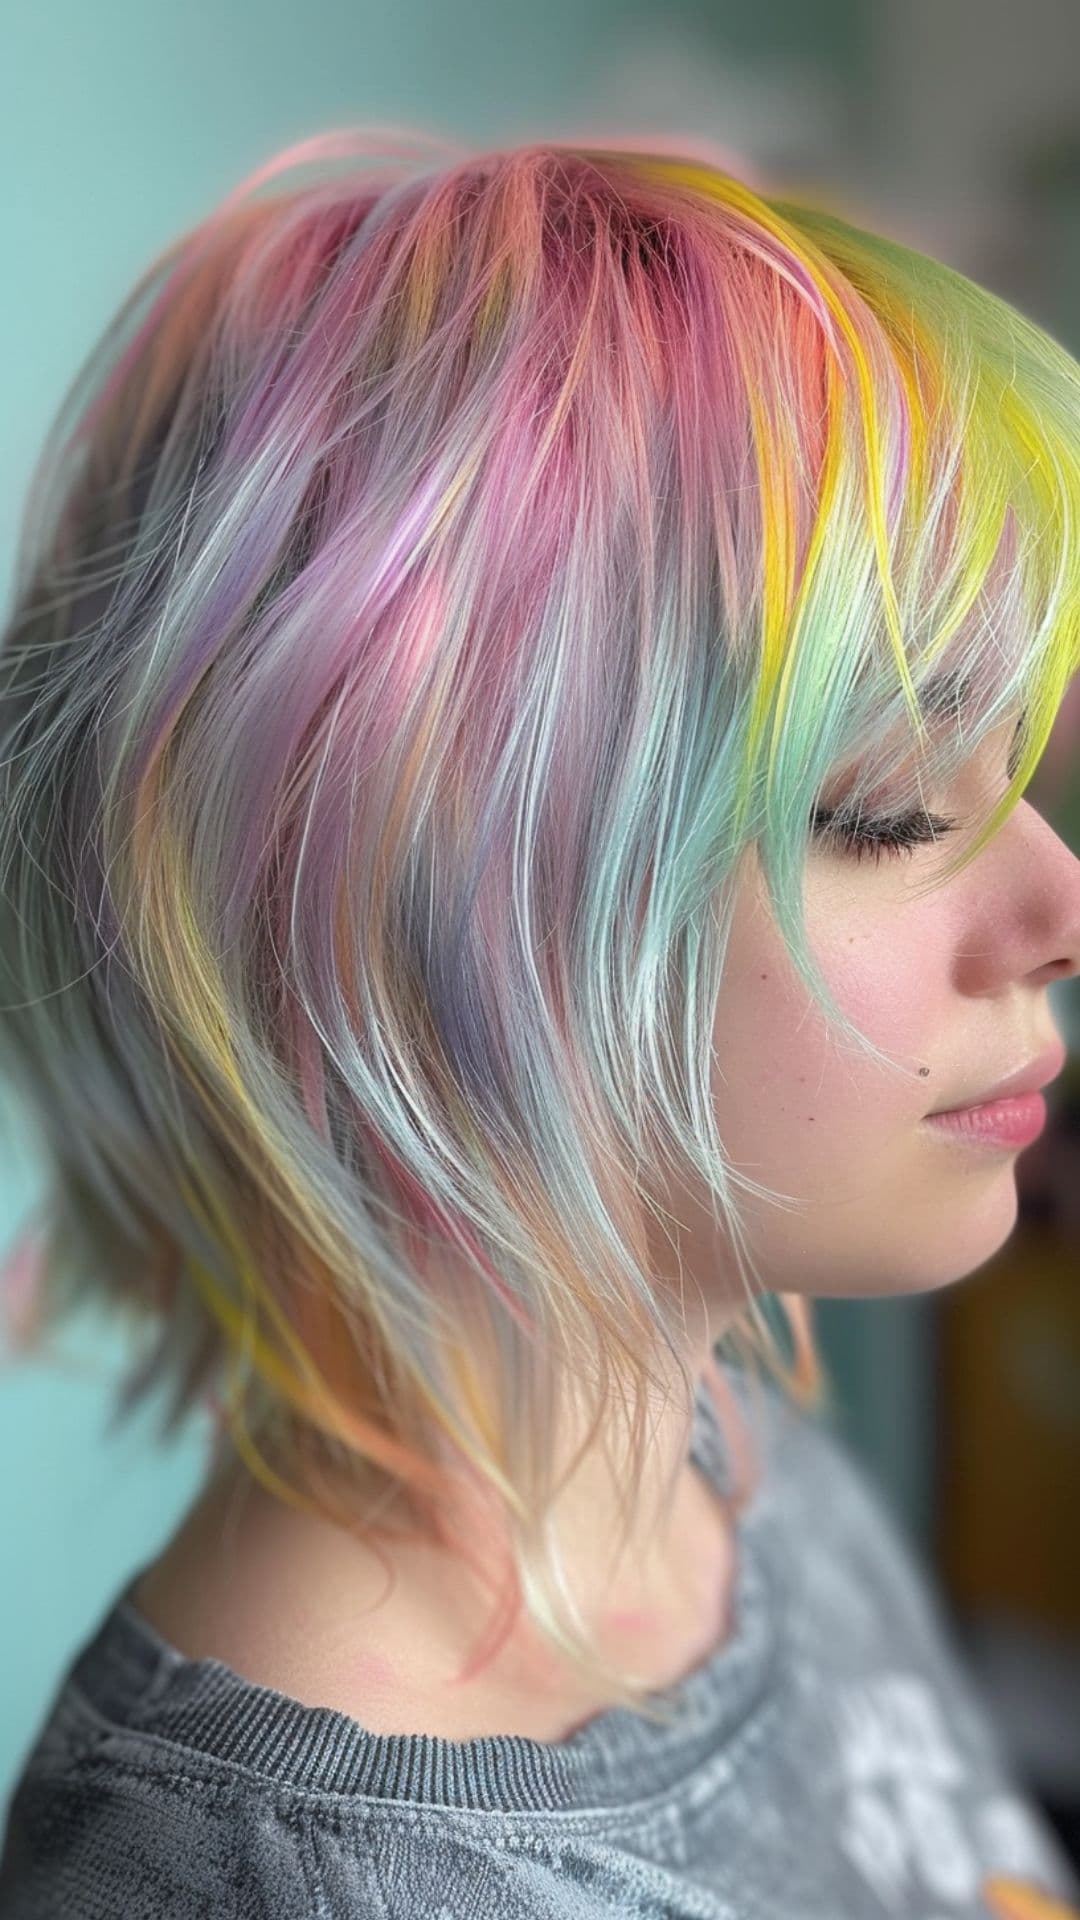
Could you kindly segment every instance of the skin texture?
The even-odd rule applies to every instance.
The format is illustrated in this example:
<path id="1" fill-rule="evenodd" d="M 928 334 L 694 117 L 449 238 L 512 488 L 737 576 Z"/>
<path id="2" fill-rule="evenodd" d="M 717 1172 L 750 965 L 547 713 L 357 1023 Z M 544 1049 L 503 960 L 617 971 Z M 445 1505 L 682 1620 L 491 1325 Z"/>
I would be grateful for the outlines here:
<path id="1" fill-rule="evenodd" d="M 933 893 L 915 892 L 958 842 L 862 859 L 822 844 L 812 852 L 805 895 L 811 941 L 837 1002 L 905 1072 L 893 1075 L 836 1040 L 793 969 L 770 915 L 760 871 L 750 867 L 738 899 L 715 1029 L 717 1123 L 733 1165 L 798 1203 L 784 1208 L 742 1199 L 756 1268 L 767 1285 L 809 1295 L 882 1296 L 936 1289 L 969 1275 L 998 1251 L 1016 1223 L 1015 1152 L 957 1146 L 923 1124 L 928 1110 L 969 1103 L 1058 1037 L 1046 989 L 1080 969 L 1080 863 L 1033 805 L 1025 801 L 967 870 Z M 395 1584 L 360 1541 L 276 1501 L 226 1457 L 219 1473 L 132 1597 L 182 1652 L 219 1657 L 250 1679 L 352 1714 L 373 1731 L 424 1732 L 460 1739 L 498 1732 L 561 1739 L 608 1702 L 563 1677 L 526 1622 L 481 1677 L 460 1686 L 453 1678 L 476 1640 L 477 1602 L 466 1572 L 419 1547 L 391 1549 Z M 572 1587 L 605 1652 L 660 1687 L 690 1671 L 728 1635 L 736 1549 L 730 1513 L 685 1455 L 685 1426 L 676 1407 L 659 1407 L 640 1504 L 644 1529 L 614 1564 L 616 1479 L 597 1448 L 587 1455 L 557 1505 Z M 688 1331 L 702 1360 L 742 1303 L 733 1263 L 698 1195 L 669 1188 L 652 1249 L 657 1278 L 682 1287 Z M 995 733 L 949 793 L 925 796 L 927 807 L 973 826 L 1003 786 L 1011 728 Z M 661 1532 L 647 1545 L 651 1504 L 678 1471 Z M 482 1516 L 461 1514 L 461 1525 L 486 1526 L 494 1556 L 500 1544 Z"/>
<path id="2" fill-rule="evenodd" d="M 726 1149 L 736 1167 L 806 1203 L 791 1211 L 744 1202 L 766 1280 L 807 1295 L 860 1296 L 919 1292 L 948 1284 L 972 1272 L 998 1251 L 1016 1220 L 1015 1153 L 957 1147 L 921 1121 L 930 1110 L 967 1104 L 1059 1038 L 1046 989 L 1080 967 L 1080 861 L 1026 800 L 974 862 L 940 889 L 915 896 L 930 874 L 958 851 L 963 831 L 1004 789 L 1009 729 L 988 737 L 981 757 L 946 796 L 927 795 L 927 807 L 962 822 L 958 835 L 908 853 L 861 859 L 820 846 L 812 855 L 806 897 L 810 941 L 837 1001 L 871 1040 L 906 1071 L 895 1075 L 834 1039 L 790 966 L 758 885 L 740 903 L 714 1038 L 727 1084 L 717 1087 L 717 1114 Z"/>

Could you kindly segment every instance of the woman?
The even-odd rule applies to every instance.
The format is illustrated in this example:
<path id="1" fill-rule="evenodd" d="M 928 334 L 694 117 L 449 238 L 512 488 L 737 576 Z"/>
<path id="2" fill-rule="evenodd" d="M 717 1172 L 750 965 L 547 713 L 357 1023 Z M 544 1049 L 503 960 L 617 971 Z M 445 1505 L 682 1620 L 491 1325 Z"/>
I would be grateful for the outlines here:
<path id="1" fill-rule="evenodd" d="M 174 1536 L 127 1584 L 65 1674 L 12 1798 L 0 1876 L 0 1914 L 685 1915 L 1064 1914 L 1078 1895 L 1069 1865 L 1018 1787 L 925 1576 L 835 1435 L 808 1312 L 812 1297 L 926 1291 L 971 1275 L 1009 1236 L 1031 1099 L 1064 1062 L 1046 989 L 1080 967 L 1080 863 L 1022 797 L 1080 657 L 1080 367 L 1043 330 L 948 268 L 822 209 L 755 190 L 709 155 L 543 144 L 476 154 L 421 140 L 390 155 L 360 131 L 281 154 L 149 268 L 83 372 L 36 476 L 3 696 L 3 1042 L 54 1169 L 37 1338 L 94 1292 L 156 1330 L 120 1404 L 168 1382 L 174 1423 L 211 1398 L 219 1426 L 207 1484 Z M 344 173 L 288 184 L 290 168 L 342 159 Z"/>

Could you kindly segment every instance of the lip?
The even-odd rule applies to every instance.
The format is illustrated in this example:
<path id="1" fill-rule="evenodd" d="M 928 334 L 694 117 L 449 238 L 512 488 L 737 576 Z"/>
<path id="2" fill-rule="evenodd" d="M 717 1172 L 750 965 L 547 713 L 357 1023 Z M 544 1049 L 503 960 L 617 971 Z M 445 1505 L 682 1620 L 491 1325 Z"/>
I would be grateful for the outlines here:
<path id="1" fill-rule="evenodd" d="M 973 1098 L 946 1108 L 935 1109 L 924 1117 L 930 1118 L 957 1113 L 971 1113 L 1003 1101 L 1018 1100 L 1024 1096 L 1038 1093 L 1062 1072 L 1068 1056 L 1068 1050 L 1060 1038 L 1046 1049 L 1042 1053 Z"/>

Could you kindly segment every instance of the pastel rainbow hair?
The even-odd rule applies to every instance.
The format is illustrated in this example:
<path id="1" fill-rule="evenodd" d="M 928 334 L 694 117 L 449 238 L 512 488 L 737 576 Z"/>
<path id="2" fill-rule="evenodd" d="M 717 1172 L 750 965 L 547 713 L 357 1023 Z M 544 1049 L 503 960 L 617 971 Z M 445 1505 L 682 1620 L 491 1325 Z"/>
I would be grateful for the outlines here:
<path id="1" fill-rule="evenodd" d="M 680 1298 L 650 1274 L 644 1231 L 671 1169 L 702 1183 L 747 1295 L 726 1348 L 815 1409 L 828 1391 L 804 1303 L 763 1284 L 739 1219 L 740 1191 L 795 1205 L 727 1165 L 713 1110 L 714 1015 L 743 857 L 755 850 L 792 960 L 843 1036 L 876 1052 L 833 1003 L 804 937 L 802 898 L 811 813 L 829 775 L 846 766 L 857 803 L 880 784 L 951 777 L 1004 718 L 1023 717 L 1021 751 L 1007 791 L 935 885 L 975 857 L 1018 802 L 1045 745 L 1080 647 L 1080 367 L 1043 329 L 947 266 L 798 197 L 769 196 L 703 153 L 539 143 L 477 153 L 444 140 L 346 129 L 279 154 L 152 261 L 87 359 L 50 430 L 26 503 L 13 608 L 0 643 L 0 1048 L 47 1171 L 38 1336 L 95 1298 L 152 1336 L 120 1395 L 120 1412 L 167 1383 L 168 1430 L 212 1394 L 237 1450 L 269 1488 L 379 1537 L 378 1500 L 400 1496 L 411 1527 L 491 1572 L 439 1519 L 450 1486 L 493 1498 L 514 1542 L 505 1631 L 523 1603 L 554 1648 L 650 1717 L 664 1718 L 633 1677 L 600 1661 L 566 1595 L 549 1526 L 553 1426 L 569 1390 L 598 1435 L 627 1410 L 626 1527 L 649 1437 L 647 1399 L 679 1372 L 689 1424 L 696 1386 Z M 768 1294 L 786 1315 L 796 1366 L 784 1365 L 768 1321 Z"/>

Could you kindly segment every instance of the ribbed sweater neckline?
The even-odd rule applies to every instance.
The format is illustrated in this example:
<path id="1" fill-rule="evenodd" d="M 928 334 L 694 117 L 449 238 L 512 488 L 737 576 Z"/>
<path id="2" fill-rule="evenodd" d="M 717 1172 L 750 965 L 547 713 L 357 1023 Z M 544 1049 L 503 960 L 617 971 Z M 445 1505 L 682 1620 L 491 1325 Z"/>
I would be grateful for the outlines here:
<path id="1" fill-rule="evenodd" d="M 666 1795 L 707 1760 L 722 1764 L 722 1752 L 765 1692 L 778 1635 L 780 1588 L 769 1493 L 768 1430 L 755 1420 L 755 1445 L 764 1449 L 761 1484 L 735 1520 L 736 1544 L 729 1633 L 717 1649 L 680 1680 L 654 1694 L 674 1707 L 670 1723 L 658 1727 L 623 1705 L 600 1711 L 565 1738 L 550 1743 L 510 1733 L 458 1741 L 421 1733 L 375 1734 L 338 1709 L 305 1704 L 276 1689 L 251 1682 L 219 1659 L 188 1657 L 167 1641 L 134 1606 L 130 1596 L 144 1569 L 132 1575 L 73 1664 L 70 1679 L 95 1711 L 115 1728 L 162 1741 L 290 1788 L 356 1798 L 489 1811 L 588 1810 Z M 703 1386 L 698 1393 L 690 1456 L 722 1494 L 729 1491 L 728 1461 L 716 1416 Z M 747 1406 L 745 1383 L 728 1364 L 720 1363 L 743 1408 Z"/>

